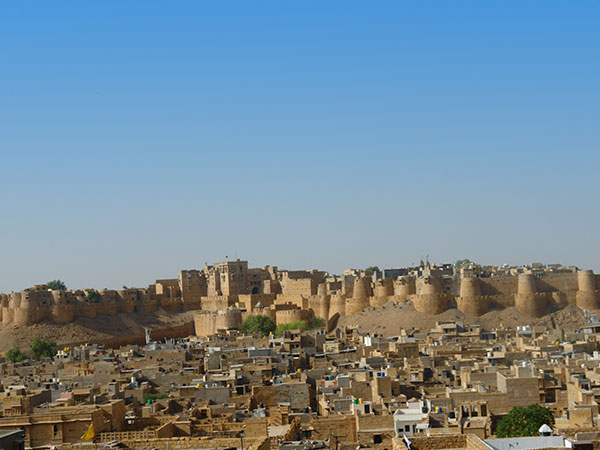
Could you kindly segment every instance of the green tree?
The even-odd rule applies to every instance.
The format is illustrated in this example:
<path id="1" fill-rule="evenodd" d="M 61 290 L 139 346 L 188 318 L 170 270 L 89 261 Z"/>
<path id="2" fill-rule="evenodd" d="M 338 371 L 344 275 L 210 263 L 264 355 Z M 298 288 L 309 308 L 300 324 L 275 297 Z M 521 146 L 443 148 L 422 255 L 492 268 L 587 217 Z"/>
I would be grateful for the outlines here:
<path id="1" fill-rule="evenodd" d="M 554 424 L 554 414 L 549 408 L 543 407 L 537 404 L 533 404 L 526 407 L 515 407 L 500 421 L 496 430 L 496 435 L 501 438 L 510 437 L 537 436 L 539 429 L 544 423 L 553 428 Z"/>
<path id="2" fill-rule="evenodd" d="M 327 323 L 325 319 L 317 317 L 313 317 L 309 322 L 309 328 L 312 329 L 318 328 L 322 328 L 326 327 Z"/>
<path id="3" fill-rule="evenodd" d="M 463 265 L 475 264 L 474 262 L 467 258 L 464 259 L 458 260 L 457 260 L 455 264 L 456 267 L 459 267 Z"/>
<path id="4" fill-rule="evenodd" d="M 39 359 L 43 357 L 54 357 L 57 352 L 57 346 L 56 342 L 48 339 L 42 338 L 35 338 L 31 345 L 31 354 L 34 359 Z"/>
<path id="5" fill-rule="evenodd" d="M 379 271 L 379 270 L 378 266 L 370 266 L 365 269 L 365 273 L 370 276 Z"/>
<path id="6" fill-rule="evenodd" d="M 55 290 L 66 291 L 67 289 L 65 283 L 58 279 L 50 281 L 47 284 L 48 288 Z"/>
<path id="7" fill-rule="evenodd" d="M 282 324 L 278 324 L 275 333 L 278 337 L 282 335 L 284 331 L 289 330 L 298 330 L 302 331 L 311 330 L 317 328 L 322 328 L 326 326 L 326 322 L 323 318 L 313 317 L 309 321 L 301 320 L 297 320 L 290 323 Z"/>
<path id="8" fill-rule="evenodd" d="M 6 355 L 6 359 L 14 363 L 17 362 L 23 361 L 23 360 L 27 359 L 27 354 L 26 354 L 17 347 L 15 347 L 7 351 Z"/>
<path id="9" fill-rule="evenodd" d="M 242 331 L 251 333 L 258 332 L 262 333 L 263 336 L 275 331 L 275 323 L 273 319 L 267 316 L 261 315 L 256 315 L 254 316 L 250 316 L 245 320 L 243 322 L 240 327 Z"/>
<path id="10" fill-rule="evenodd" d="M 309 327 L 307 322 L 303 320 L 298 320 L 288 323 L 282 323 L 277 325 L 275 333 L 277 336 L 281 336 L 285 330 L 299 330 L 304 331 L 308 329 Z"/>
<path id="11" fill-rule="evenodd" d="M 92 302 L 95 302 L 99 300 L 101 296 L 97 291 L 93 290 L 87 290 L 86 293 L 87 299 Z"/>

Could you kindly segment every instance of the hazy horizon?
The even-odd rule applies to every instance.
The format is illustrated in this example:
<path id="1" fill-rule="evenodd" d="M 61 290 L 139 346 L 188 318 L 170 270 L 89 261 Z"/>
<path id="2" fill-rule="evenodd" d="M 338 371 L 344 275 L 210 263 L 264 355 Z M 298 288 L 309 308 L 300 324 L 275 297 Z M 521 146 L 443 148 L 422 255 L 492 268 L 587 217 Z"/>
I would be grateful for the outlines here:
<path id="1" fill-rule="evenodd" d="M 0 292 L 16 291 L 58 278 L 70 288 L 144 287 L 158 279 L 175 277 L 178 271 L 239 256 L 255 268 L 269 264 L 291 269 L 317 268 L 335 274 L 349 268 L 409 266 L 428 254 L 431 261 L 441 263 L 467 258 L 483 264 L 561 263 L 600 271 L 597 235 L 600 154 L 600 39 L 600 2 L 415 3 L 411 2 L 185 2 L 23 2 L 0 3 L 0 147 L 1 151 Z"/>

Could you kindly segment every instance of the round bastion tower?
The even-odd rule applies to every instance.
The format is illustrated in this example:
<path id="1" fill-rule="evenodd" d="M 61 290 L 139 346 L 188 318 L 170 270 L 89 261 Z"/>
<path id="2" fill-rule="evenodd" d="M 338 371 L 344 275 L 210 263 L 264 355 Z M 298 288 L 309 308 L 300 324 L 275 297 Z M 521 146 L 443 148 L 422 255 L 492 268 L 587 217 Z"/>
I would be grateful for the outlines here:
<path id="1" fill-rule="evenodd" d="M 201 311 L 194 314 L 194 320 L 195 334 L 198 336 L 210 336 L 215 334 L 220 331 L 224 331 L 232 329 L 237 329 L 242 322 L 242 314 L 240 310 L 236 308 L 232 308 L 227 310 L 221 310 L 216 312 L 210 311 Z"/>
<path id="2" fill-rule="evenodd" d="M 389 279 L 381 279 L 377 280 L 375 287 L 374 296 L 370 300 L 370 306 L 377 307 L 382 305 L 388 302 L 391 296 L 393 296 L 394 292 L 393 280 L 388 278 Z"/>
<path id="3" fill-rule="evenodd" d="M 7 311 L 3 316 L 3 325 L 14 323 L 17 325 L 28 325 L 34 322 L 29 317 L 30 311 L 31 311 L 29 299 L 27 291 L 21 292 L 14 292 L 10 294 Z M 27 297 L 25 301 L 23 301 L 23 297 Z"/>
<path id="4" fill-rule="evenodd" d="M 317 287 L 317 295 L 309 297 L 309 308 L 313 310 L 315 316 L 326 320 L 329 318 L 330 302 L 330 295 L 327 294 L 326 283 L 320 283 Z"/>
<path id="5" fill-rule="evenodd" d="M 489 308 L 489 297 L 481 295 L 481 286 L 479 278 L 471 276 L 466 276 L 462 275 L 460 283 L 460 295 L 455 299 L 459 310 L 465 314 L 471 316 L 480 316 L 488 312 Z"/>
<path id="6" fill-rule="evenodd" d="M 6 294 L 0 294 L 0 323 L 2 322 L 3 314 L 4 314 L 4 310 L 8 308 L 8 295 Z"/>
<path id="7" fill-rule="evenodd" d="M 342 315 L 346 315 L 346 300 L 342 294 L 342 293 L 338 291 L 332 295 L 330 301 L 329 314 L 328 319 L 330 319 L 337 314 Z"/>
<path id="8" fill-rule="evenodd" d="M 517 294 L 515 296 L 515 307 L 523 314 L 530 317 L 538 318 L 544 315 L 546 311 L 548 303 L 548 297 L 546 293 L 537 292 L 537 289 L 534 275 L 529 273 L 518 274 Z"/>
<path id="9" fill-rule="evenodd" d="M 369 306 L 369 298 L 371 295 L 371 284 L 369 279 L 364 277 L 360 278 L 357 278 L 354 283 L 353 294 L 352 298 L 347 299 L 346 306 L 346 315 L 352 315 L 357 313 L 368 306 Z"/>
<path id="10" fill-rule="evenodd" d="M 417 279 L 416 286 L 416 294 L 412 298 L 413 304 L 416 310 L 424 314 L 435 315 L 442 313 L 448 309 L 449 301 L 449 295 L 443 293 L 440 277 L 433 274 Z"/>
<path id="11" fill-rule="evenodd" d="M 412 295 L 416 294 L 416 287 L 415 278 L 411 276 L 403 276 L 398 278 L 394 286 L 395 291 L 395 295 L 400 302 L 404 302 Z"/>
<path id="12" fill-rule="evenodd" d="M 242 322 L 242 313 L 240 309 L 236 308 L 232 308 L 230 309 L 217 311 L 215 325 L 217 330 L 223 330 L 238 329 Z"/>
<path id="13" fill-rule="evenodd" d="M 595 276 L 592 270 L 581 270 L 577 272 L 578 290 L 576 294 L 576 304 L 579 308 L 589 310 L 600 309 L 600 297 Z"/>
<path id="14" fill-rule="evenodd" d="M 330 302 L 331 296 L 327 292 L 327 287 L 325 283 L 320 283 L 317 288 L 317 294 L 319 299 L 318 303 L 317 311 L 315 311 L 318 317 L 322 318 L 326 320 L 329 318 Z"/>
<path id="15" fill-rule="evenodd" d="M 52 311 L 51 313 L 53 321 L 58 324 L 64 324 L 73 321 L 74 317 L 74 308 L 72 304 L 70 304 L 66 291 L 51 291 L 54 303 L 52 306 Z"/>
<path id="16" fill-rule="evenodd" d="M 14 313 L 14 323 L 18 325 L 30 325 L 51 317 L 52 320 L 56 322 L 52 314 L 47 314 L 50 312 L 52 296 L 47 291 L 41 293 L 41 299 L 40 296 L 40 292 L 32 290 L 27 290 L 20 293 L 20 300 L 19 307 L 15 308 Z"/>

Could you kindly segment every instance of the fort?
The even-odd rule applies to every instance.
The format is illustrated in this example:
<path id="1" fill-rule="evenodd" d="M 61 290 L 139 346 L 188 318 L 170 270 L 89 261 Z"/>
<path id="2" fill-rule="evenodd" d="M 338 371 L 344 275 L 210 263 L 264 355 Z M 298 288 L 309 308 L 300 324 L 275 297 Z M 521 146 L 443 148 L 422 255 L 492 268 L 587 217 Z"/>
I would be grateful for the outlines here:
<path id="1" fill-rule="evenodd" d="M 333 275 L 317 270 L 296 271 L 280 270 L 276 267 L 249 268 L 247 261 L 236 260 L 207 265 L 201 270 L 182 270 L 176 278 L 159 280 L 145 288 L 125 288 L 121 290 L 52 290 L 46 285 L 37 285 L 23 291 L 0 295 L 0 318 L 2 325 L 31 325 L 45 321 L 61 324 L 68 323 L 79 317 L 94 318 L 99 315 L 111 316 L 137 311 L 152 312 L 160 309 L 169 312 L 196 311 L 195 325 L 198 335 L 211 335 L 218 330 L 236 328 L 249 315 L 267 315 L 280 324 L 317 317 L 327 320 L 340 316 L 356 314 L 368 307 L 377 307 L 389 302 L 401 303 L 410 302 L 419 313 L 434 316 L 454 307 L 469 316 L 478 317 L 490 311 L 514 307 L 524 316 L 536 318 L 569 305 L 588 310 L 598 309 L 600 305 L 598 278 L 591 270 L 580 270 L 574 267 L 536 265 L 513 267 L 491 267 L 443 265 L 437 266 L 422 262 L 416 267 L 370 272 L 359 270 L 346 270 L 343 275 Z"/>

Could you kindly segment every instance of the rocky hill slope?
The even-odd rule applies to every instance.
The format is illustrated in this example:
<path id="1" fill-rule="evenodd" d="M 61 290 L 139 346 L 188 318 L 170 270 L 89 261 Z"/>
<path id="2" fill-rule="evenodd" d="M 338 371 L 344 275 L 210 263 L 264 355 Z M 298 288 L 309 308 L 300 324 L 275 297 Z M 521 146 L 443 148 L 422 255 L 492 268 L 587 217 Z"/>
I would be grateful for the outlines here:
<path id="1" fill-rule="evenodd" d="M 425 331 L 434 328 L 436 321 L 461 321 L 467 324 L 478 324 L 487 329 L 497 327 L 501 324 L 505 327 L 513 328 L 519 325 L 539 325 L 551 328 L 561 328 L 566 331 L 574 331 L 586 323 L 583 311 L 575 306 L 569 306 L 546 315 L 538 319 L 532 319 L 525 316 L 513 307 L 495 311 L 491 311 L 479 317 L 468 316 L 456 309 L 451 309 L 437 315 L 425 315 L 416 311 L 410 303 L 402 304 L 396 304 L 391 302 L 377 308 L 366 308 L 358 314 L 341 318 L 336 326 L 341 327 L 351 325 L 356 325 L 364 332 L 375 333 L 386 335 L 398 335 L 401 329 L 413 329 L 419 331 Z"/>
<path id="2" fill-rule="evenodd" d="M 170 313 L 161 309 L 153 313 L 146 312 L 120 313 L 115 316 L 98 315 L 95 319 L 77 318 L 71 323 L 63 325 L 47 322 L 26 326 L 8 325 L 0 328 L 0 351 L 5 351 L 16 346 L 27 350 L 34 338 L 39 337 L 54 339 L 60 347 L 84 343 L 102 343 L 114 346 L 130 343 L 144 343 L 144 327 L 152 328 L 152 339 L 161 339 L 167 337 L 183 337 L 193 334 L 193 311 L 176 313 Z M 520 313 L 514 307 L 488 313 L 479 317 L 470 317 L 454 308 L 437 315 L 427 315 L 417 312 L 410 303 L 401 304 L 389 303 L 376 308 L 369 307 L 352 316 L 342 316 L 336 326 L 358 325 L 363 332 L 377 333 L 384 335 L 398 335 L 403 328 L 424 331 L 434 328 L 436 321 L 462 321 L 468 324 L 479 324 L 488 329 L 500 326 L 513 328 L 519 325 L 539 325 L 551 328 L 561 328 L 566 331 L 574 331 L 586 323 L 583 311 L 572 305 L 537 319 L 530 319 Z"/>
<path id="3" fill-rule="evenodd" d="M 67 324 L 56 324 L 52 322 L 44 322 L 28 326 L 22 326 L 11 324 L 0 328 L 0 351 L 5 351 L 16 346 L 24 350 L 28 349 L 32 341 L 37 337 L 55 340 L 60 348 L 69 345 L 88 343 L 105 343 L 111 345 L 116 345 L 130 343 L 144 343 L 144 327 L 150 328 L 152 339 L 161 339 L 165 337 L 181 337 L 193 334 L 193 312 L 168 313 L 160 309 L 155 312 L 120 313 L 115 316 L 99 315 L 93 319 L 80 317 Z"/>

